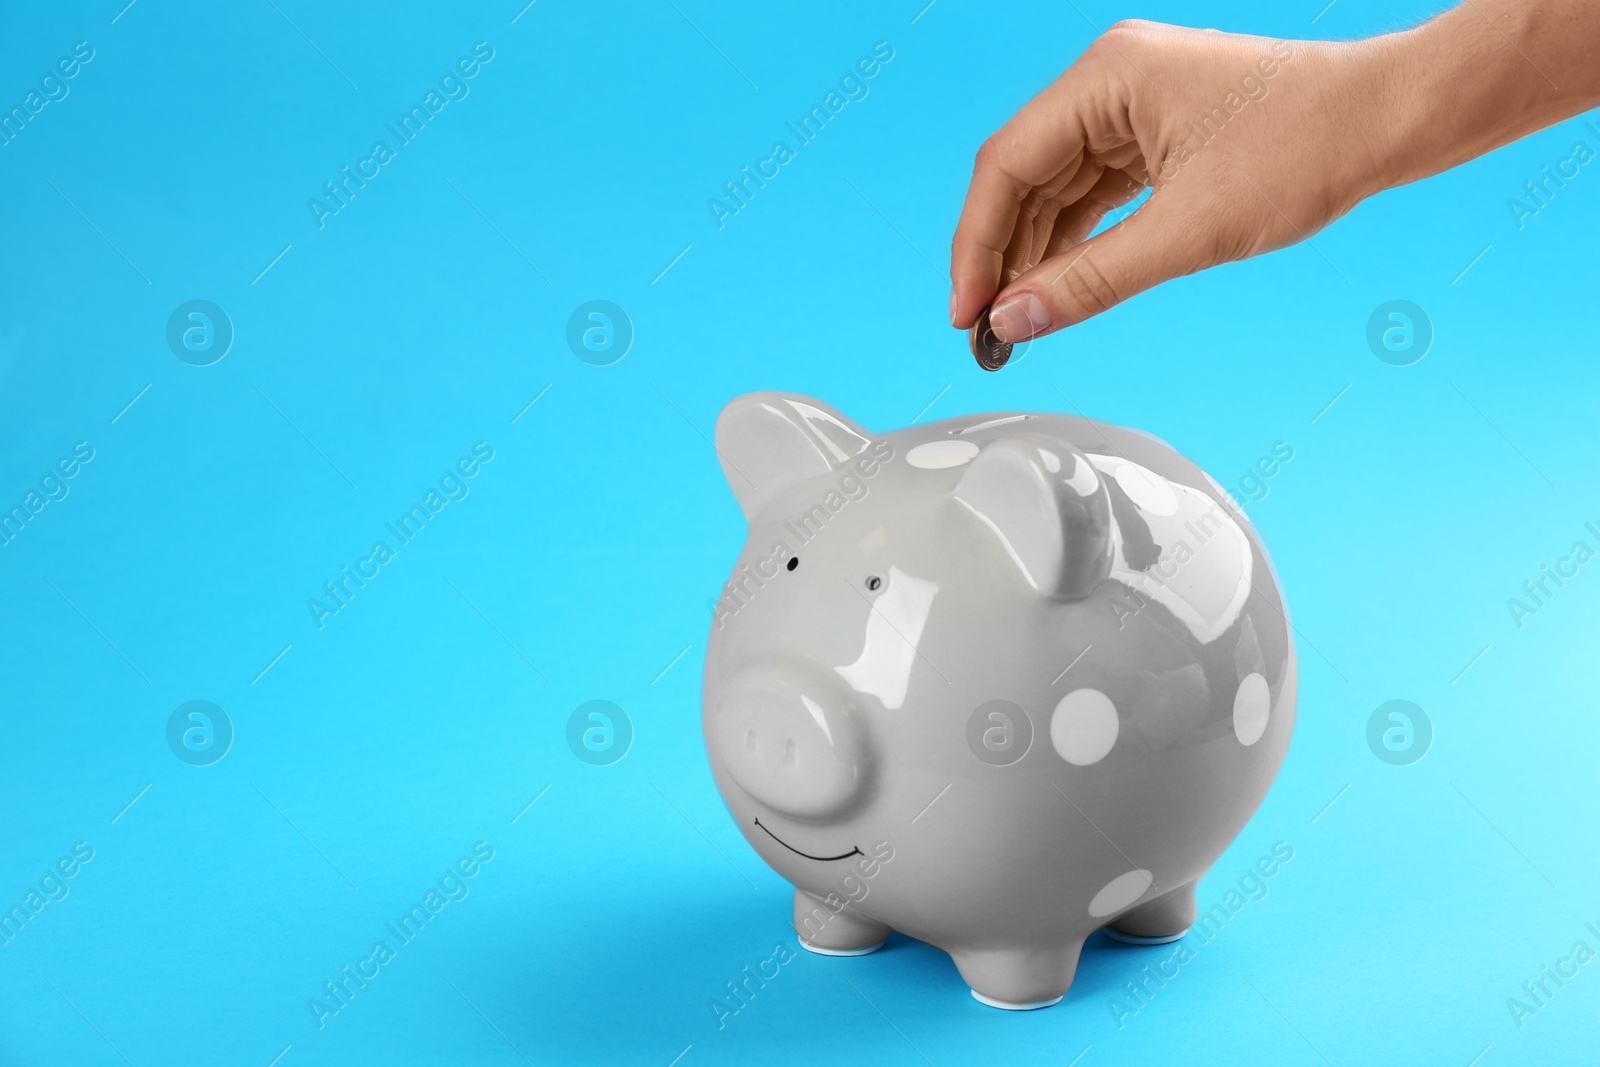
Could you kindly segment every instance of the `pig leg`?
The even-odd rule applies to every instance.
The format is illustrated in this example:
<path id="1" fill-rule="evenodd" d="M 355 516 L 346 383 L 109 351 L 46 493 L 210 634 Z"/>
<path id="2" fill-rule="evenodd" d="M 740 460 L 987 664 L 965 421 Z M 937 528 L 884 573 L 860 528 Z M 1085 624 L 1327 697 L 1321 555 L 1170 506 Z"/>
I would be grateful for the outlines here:
<path id="1" fill-rule="evenodd" d="M 1028 1010 L 1050 1006 L 1060 1001 L 1073 982 L 1081 948 L 1081 942 L 1073 942 L 1068 945 L 1006 949 L 968 949 L 952 951 L 951 955 L 962 977 L 970 987 L 973 997 L 986 1005 L 1011 1010 Z"/>
<path id="2" fill-rule="evenodd" d="M 891 928 L 856 912 L 845 906 L 836 911 L 821 899 L 797 888 L 795 895 L 793 923 L 802 947 L 819 954 L 838 956 L 854 956 L 868 954 L 880 948 L 891 933 Z"/>
<path id="3" fill-rule="evenodd" d="M 1106 935 L 1115 940 L 1138 945 L 1162 944 L 1178 940 L 1187 933 L 1196 915 L 1194 884 L 1190 883 L 1172 890 L 1127 911 L 1105 928 Z"/>

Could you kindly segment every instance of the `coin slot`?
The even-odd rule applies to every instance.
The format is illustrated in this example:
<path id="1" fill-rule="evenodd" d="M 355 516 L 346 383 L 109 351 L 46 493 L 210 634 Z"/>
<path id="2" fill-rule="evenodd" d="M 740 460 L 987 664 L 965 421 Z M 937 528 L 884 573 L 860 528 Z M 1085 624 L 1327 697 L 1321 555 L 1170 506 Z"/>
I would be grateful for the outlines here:
<path id="1" fill-rule="evenodd" d="M 1030 420 L 1037 417 L 1030 414 L 1022 414 L 999 418 L 971 425 L 951 432 L 956 435 L 963 435 L 1017 422 Z"/>

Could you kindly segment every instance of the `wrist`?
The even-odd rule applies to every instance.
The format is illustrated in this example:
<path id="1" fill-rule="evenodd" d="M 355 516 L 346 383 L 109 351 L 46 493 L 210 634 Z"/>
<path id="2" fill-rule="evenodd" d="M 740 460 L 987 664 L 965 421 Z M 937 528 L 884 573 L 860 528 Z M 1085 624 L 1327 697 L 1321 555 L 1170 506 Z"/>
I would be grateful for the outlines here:
<path id="1" fill-rule="evenodd" d="M 1475 4 L 1465 4 L 1417 27 L 1355 43 L 1360 50 L 1358 65 L 1374 89 L 1375 152 L 1380 162 L 1374 173 L 1380 189 L 1406 184 L 1446 170 L 1577 113 L 1586 106 L 1583 88 L 1573 83 L 1563 92 L 1529 56 L 1538 53 L 1545 66 L 1558 69 L 1541 54 L 1548 43 L 1537 13 L 1524 4 L 1489 5 L 1488 15 Z"/>
<path id="2" fill-rule="evenodd" d="M 1384 189 L 1417 181 L 1471 158 L 1485 149 L 1469 143 L 1482 140 L 1499 118 L 1487 114 L 1473 89 L 1490 81 L 1490 72 L 1480 69 L 1477 78 L 1462 79 L 1466 66 L 1483 61 L 1476 48 L 1463 49 L 1470 34 L 1454 11 L 1408 30 L 1387 34 L 1361 42 L 1364 64 L 1376 89 L 1375 123 L 1382 168 L 1379 176 Z"/>
<path id="3" fill-rule="evenodd" d="M 1405 84 L 1413 61 L 1408 54 L 1410 43 L 1394 40 L 1401 35 L 1387 35 L 1373 39 L 1312 44 L 1328 72 L 1327 106 L 1337 111 L 1337 121 L 1329 126 L 1338 143 L 1330 147 L 1329 157 L 1339 169 L 1339 187 L 1353 194 L 1352 203 L 1422 176 L 1414 173 L 1426 155 L 1424 132 L 1432 118 L 1417 108 L 1417 94 Z"/>
<path id="4" fill-rule="evenodd" d="M 1437 120 L 1430 100 L 1420 86 L 1418 57 L 1419 43 L 1407 31 L 1349 43 L 1350 61 L 1347 66 L 1350 93 L 1365 102 L 1362 140 L 1369 164 L 1363 175 L 1365 197 L 1422 178 L 1429 159 L 1433 157 Z"/>

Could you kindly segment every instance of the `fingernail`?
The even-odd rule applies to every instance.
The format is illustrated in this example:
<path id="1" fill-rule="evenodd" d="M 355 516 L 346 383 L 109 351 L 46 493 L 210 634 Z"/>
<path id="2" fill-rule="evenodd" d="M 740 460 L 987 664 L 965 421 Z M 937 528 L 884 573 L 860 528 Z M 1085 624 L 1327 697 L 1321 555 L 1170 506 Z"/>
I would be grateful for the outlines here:
<path id="1" fill-rule="evenodd" d="M 949 317 L 951 325 L 955 327 L 956 319 L 956 314 L 958 299 L 956 293 L 953 288 L 950 295 L 949 308 Z"/>
<path id="2" fill-rule="evenodd" d="M 993 308 L 990 315 L 991 326 L 996 336 L 1002 341 L 1015 344 L 1024 341 L 1048 330 L 1053 321 L 1049 310 L 1042 300 L 1031 292 L 1004 301 Z"/>

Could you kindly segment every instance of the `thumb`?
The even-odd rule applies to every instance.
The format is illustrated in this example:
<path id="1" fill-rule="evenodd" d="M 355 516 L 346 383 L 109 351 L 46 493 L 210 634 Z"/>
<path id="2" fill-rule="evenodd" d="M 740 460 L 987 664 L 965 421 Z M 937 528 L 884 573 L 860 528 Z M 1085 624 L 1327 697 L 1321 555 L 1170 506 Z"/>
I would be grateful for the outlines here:
<path id="1" fill-rule="evenodd" d="M 993 331 L 1001 341 L 1017 343 L 1082 322 L 1159 283 L 1200 269 L 1208 263 L 1202 236 L 1190 220 L 1165 209 L 1155 196 L 1127 219 L 1089 241 L 1070 247 L 1022 274 L 996 298 L 990 316 Z"/>

